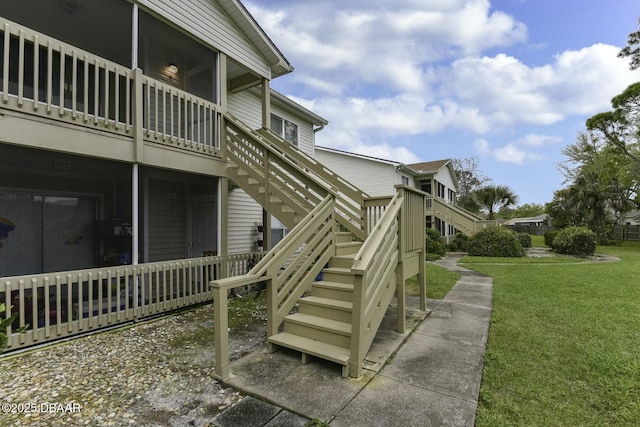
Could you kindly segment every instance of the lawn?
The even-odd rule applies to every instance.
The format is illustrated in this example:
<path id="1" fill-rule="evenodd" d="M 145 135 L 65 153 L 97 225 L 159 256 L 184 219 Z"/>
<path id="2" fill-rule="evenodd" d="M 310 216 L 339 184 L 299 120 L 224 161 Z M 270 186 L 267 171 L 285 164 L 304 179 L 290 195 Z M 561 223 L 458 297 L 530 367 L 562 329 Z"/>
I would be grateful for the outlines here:
<path id="1" fill-rule="evenodd" d="M 455 284 L 458 280 L 460 276 L 458 273 L 452 272 L 442 267 L 432 263 L 427 262 L 425 265 L 425 269 L 427 296 L 428 298 L 437 299 L 442 299 Z M 419 296 L 419 289 L 417 285 L 417 278 L 415 276 L 407 280 L 407 294 L 413 296 Z"/>
<path id="2" fill-rule="evenodd" d="M 462 265 L 493 277 L 494 290 L 493 311 L 476 420 L 477 426 L 528 425 L 576 426 L 581 425 L 636 425 L 640 419 L 640 244 L 626 244 L 621 247 L 598 247 L 597 252 L 619 257 L 621 262 L 567 264 L 561 263 L 553 264 L 520 263 L 516 260 L 500 265 L 472 263 Z"/>

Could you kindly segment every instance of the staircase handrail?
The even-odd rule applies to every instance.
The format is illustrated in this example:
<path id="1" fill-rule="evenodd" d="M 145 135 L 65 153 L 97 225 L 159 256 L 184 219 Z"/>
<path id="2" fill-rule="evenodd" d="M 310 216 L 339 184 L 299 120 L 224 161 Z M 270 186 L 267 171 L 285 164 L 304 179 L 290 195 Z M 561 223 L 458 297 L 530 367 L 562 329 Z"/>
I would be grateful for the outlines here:
<path id="1" fill-rule="evenodd" d="M 284 319 L 304 292 L 310 288 L 313 281 L 334 254 L 335 234 L 334 199 L 332 195 L 327 195 L 321 202 L 245 275 L 211 281 L 210 286 L 212 290 L 214 302 L 214 320 L 216 363 L 216 377 L 223 379 L 229 377 L 228 320 L 227 292 L 235 288 L 265 282 L 267 299 L 267 336 L 275 335 Z"/>
<path id="2" fill-rule="evenodd" d="M 310 156 L 287 143 L 278 135 L 269 130 L 264 128 L 257 131 L 250 128 L 230 113 L 225 113 L 224 117 L 229 126 L 251 137 L 272 155 L 276 156 L 290 167 L 292 175 L 298 174 L 308 180 L 311 175 L 312 181 L 325 191 L 335 197 L 338 214 L 337 219 L 345 227 L 354 233 L 357 238 L 364 240 L 366 236 L 364 212 L 364 201 L 368 195 L 344 179 Z"/>
<path id="3" fill-rule="evenodd" d="M 469 217 L 475 221 L 484 221 L 484 219 L 478 215 L 466 209 L 455 203 L 451 203 L 447 202 L 444 198 L 436 196 L 431 196 L 432 199 L 434 199 L 441 204 L 446 205 L 447 207 L 457 211 L 461 214 Z"/>
<path id="4" fill-rule="evenodd" d="M 354 290 L 353 299 L 350 370 L 354 376 L 360 376 L 362 371 L 362 362 L 371 344 L 397 285 L 397 269 L 402 245 L 400 225 L 404 196 L 400 190 L 394 196 L 383 214 L 355 256 L 351 271 L 354 275 Z"/>

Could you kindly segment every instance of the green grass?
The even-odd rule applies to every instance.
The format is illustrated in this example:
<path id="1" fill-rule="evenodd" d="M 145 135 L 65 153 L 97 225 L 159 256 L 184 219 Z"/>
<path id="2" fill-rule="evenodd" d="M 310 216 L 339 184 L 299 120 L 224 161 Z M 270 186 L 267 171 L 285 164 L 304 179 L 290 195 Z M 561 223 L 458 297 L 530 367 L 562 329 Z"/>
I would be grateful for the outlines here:
<path id="1" fill-rule="evenodd" d="M 621 262 L 559 264 L 547 269 L 535 264 L 515 263 L 504 265 L 470 264 L 466 267 L 492 276 L 494 287 L 493 311 L 476 420 L 477 426 L 527 425 L 579 426 L 636 425 L 640 419 L 640 244 L 626 244 L 620 247 L 598 247 L 596 252 L 618 256 Z"/>
<path id="2" fill-rule="evenodd" d="M 425 267 L 427 297 L 434 299 L 442 299 L 455 284 L 458 280 L 460 276 L 458 273 L 452 272 L 438 265 L 426 262 Z M 419 296 L 419 290 L 416 277 L 413 277 L 407 280 L 407 294 L 413 296 Z"/>

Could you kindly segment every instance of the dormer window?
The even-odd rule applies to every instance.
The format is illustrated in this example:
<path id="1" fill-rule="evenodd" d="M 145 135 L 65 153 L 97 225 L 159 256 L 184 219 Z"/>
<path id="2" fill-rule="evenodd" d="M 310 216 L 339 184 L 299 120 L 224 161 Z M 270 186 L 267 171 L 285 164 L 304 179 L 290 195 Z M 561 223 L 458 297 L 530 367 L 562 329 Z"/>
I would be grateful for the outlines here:
<path id="1" fill-rule="evenodd" d="M 279 135 L 284 139 L 289 142 L 294 146 L 298 147 L 298 125 L 276 115 L 272 113 L 271 118 L 271 130 L 275 133 Z"/>

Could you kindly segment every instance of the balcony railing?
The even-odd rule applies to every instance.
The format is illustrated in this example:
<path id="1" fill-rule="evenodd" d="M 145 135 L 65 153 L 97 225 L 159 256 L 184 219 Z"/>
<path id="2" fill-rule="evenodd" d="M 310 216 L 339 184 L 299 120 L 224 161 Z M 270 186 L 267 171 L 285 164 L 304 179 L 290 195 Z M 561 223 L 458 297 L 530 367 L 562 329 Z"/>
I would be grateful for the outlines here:
<path id="1" fill-rule="evenodd" d="M 133 321 L 188 306 L 212 300 L 212 292 L 209 287 L 209 281 L 244 274 L 264 256 L 262 252 L 226 256 L 216 256 L 141 264 L 0 278 L 0 301 L 7 307 L 6 318 L 15 313 L 19 314 L 13 324 L 6 331 L 9 338 L 8 349 L 14 350 Z M 24 333 L 13 333 L 16 329 L 28 325 Z"/>
<path id="2" fill-rule="evenodd" d="M 198 97 L 136 71 L 57 40 L 0 17 L 0 107 L 134 138 L 137 124 L 143 128 L 143 140 L 176 147 L 217 157 L 221 146 L 219 136 L 221 116 L 219 105 Z"/>

